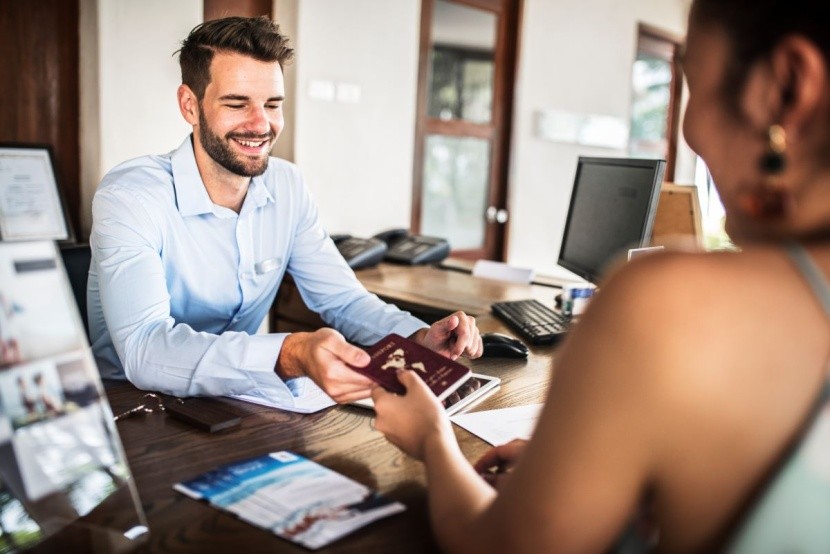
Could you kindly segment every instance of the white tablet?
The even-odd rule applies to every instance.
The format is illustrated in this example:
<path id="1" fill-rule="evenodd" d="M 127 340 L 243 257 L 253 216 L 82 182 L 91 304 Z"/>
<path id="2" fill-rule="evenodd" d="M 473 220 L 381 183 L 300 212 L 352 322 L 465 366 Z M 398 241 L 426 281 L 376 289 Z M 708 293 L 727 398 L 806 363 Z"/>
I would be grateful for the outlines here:
<path id="1" fill-rule="evenodd" d="M 452 415 L 463 412 L 471 408 L 496 391 L 500 385 L 500 378 L 474 373 L 472 373 L 467 381 L 459 387 L 459 389 L 449 396 L 444 402 L 445 408 L 448 415 Z M 367 409 L 373 409 L 374 406 L 371 398 L 365 399 L 353 402 L 350 404 Z"/>

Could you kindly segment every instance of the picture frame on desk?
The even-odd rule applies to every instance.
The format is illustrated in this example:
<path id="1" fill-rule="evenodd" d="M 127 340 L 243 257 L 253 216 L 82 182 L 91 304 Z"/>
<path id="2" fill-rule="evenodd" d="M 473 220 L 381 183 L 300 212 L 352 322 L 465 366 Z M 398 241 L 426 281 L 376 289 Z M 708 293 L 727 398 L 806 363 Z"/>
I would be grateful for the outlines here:
<path id="1" fill-rule="evenodd" d="M 63 243 L 74 243 L 75 238 L 69 217 L 65 198 L 59 185 L 55 171 L 53 151 L 50 146 L 42 144 L 10 143 L 0 143 L 0 241 L 6 242 L 40 240 L 53 240 Z"/>
<path id="2" fill-rule="evenodd" d="M 675 242 L 680 238 L 691 239 L 700 247 L 703 243 L 703 234 L 701 210 L 697 187 L 693 185 L 679 185 L 671 183 L 663 183 L 653 225 L 651 246 L 667 246 Z"/>

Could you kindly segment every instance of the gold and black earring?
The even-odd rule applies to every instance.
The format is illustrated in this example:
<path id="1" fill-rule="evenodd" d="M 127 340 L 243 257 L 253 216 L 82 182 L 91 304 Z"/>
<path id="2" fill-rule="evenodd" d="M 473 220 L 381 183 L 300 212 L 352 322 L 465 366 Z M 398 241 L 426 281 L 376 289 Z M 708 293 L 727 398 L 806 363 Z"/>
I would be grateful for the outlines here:
<path id="1" fill-rule="evenodd" d="M 768 144 L 767 149 L 760 161 L 760 169 L 764 176 L 762 183 L 745 192 L 740 196 L 739 203 L 741 210 L 746 214 L 756 219 L 771 220 L 782 218 L 792 206 L 793 201 L 792 196 L 779 178 L 786 168 L 787 164 L 787 142 L 786 131 L 781 125 L 775 124 L 768 129 Z"/>
<path id="2" fill-rule="evenodd" d="M 782 173 L 786 167 L 786 153 L 787 145 L 786 132 L 781 125 L 771 125 L 768 131 L 768 148 L 761 160 L 761 170 L 768 175 L 776 175 Z"/>

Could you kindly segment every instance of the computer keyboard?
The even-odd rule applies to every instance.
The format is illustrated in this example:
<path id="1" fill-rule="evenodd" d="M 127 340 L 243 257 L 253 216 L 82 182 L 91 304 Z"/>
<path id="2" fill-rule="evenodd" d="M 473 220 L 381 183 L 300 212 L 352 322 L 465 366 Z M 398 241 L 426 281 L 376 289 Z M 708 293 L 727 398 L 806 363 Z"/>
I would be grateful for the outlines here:
<path id="1" fill-rule="evenodd" d="M 570 318 L 549 308 L 537 300 L 524 300 L 497 302 L 492 304 L 491 309 L 493 313 L 518 332 L 527 340 L 536 345 L 551 344 L 564 336 L 570 324 Z"/>

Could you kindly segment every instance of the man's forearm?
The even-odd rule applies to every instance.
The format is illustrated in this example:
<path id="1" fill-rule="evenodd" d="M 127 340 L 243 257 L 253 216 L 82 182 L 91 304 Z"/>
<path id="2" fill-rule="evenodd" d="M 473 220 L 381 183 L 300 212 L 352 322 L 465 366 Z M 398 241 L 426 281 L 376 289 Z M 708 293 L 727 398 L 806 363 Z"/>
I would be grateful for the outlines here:
<path id="1" fill-rule="evenodd" d="M 417 331 L 409 336 L 408 338 L 413 341 L 423 345 L 424 343 L 424 338 L 430 328 L 422 328 Z"/>
<path id="2" fill-rule="evenodd" d="M 275 369 L 276 374 L 284 381 L 306 375 L 301 361 L 303 358 L 303 345 L 309 333 L 303 332 L 297 332 L 289 335 L 284 339 L 283 344 L 276 362 Z"/>

